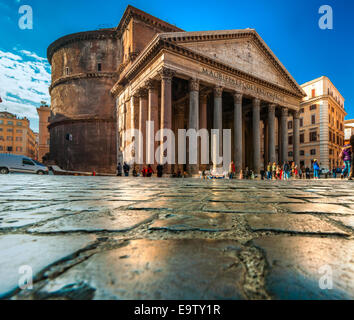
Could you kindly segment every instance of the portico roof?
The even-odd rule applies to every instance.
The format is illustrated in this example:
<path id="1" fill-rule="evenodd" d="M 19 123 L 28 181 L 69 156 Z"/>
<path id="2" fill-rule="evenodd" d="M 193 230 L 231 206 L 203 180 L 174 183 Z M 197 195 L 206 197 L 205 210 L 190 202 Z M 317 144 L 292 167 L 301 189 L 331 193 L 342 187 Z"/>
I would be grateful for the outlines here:
<path id="1" fill-rule="evenodd" d="M 118 81 L 112 90 L 112 94 L 122 85 L 133 79 L 136 74 L 154 58 L 162 49 L 176 52 L 183 55 L 244 78 L 287 93 L 301 98 L 307 95 L 264 41 L 254 29 L 239 29 L 236 30 L 202 31 L 194 32 L 177 32 L 161 33 L 155 36 L 153 39 L 138 56 L 132 65 L 121 73 Z M 198 50 L 197 46 L 199 45 L 208 47 L 212 44 L 222 48 L 225 43 L 238 39 L 245 39 L 249 40 L 259 53 L 264 60 L 276 70 L 277 75 L 283 79 L 287 87 L 282 86 L 274 82 L 265 79 L 258 74 L 253 74 L 242 69 L 241 65 L 221 59 L 216 55 L 211 55 L 203 50 Z M 236 52 L 231 52 L 226 54 L 231 58 Z"/>

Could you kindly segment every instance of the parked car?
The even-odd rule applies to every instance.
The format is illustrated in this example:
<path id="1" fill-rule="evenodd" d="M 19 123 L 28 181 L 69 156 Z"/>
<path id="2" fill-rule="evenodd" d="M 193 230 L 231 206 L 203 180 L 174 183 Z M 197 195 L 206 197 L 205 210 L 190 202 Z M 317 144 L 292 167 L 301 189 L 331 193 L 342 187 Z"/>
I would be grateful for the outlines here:
<path id="1" fill-rule="evenodd" d="M 24 156 L 9 154 L 0 154 L 0 174 L 7 174 L 11 172 L 30 173 L 43 175 L 44 174 L 48 174 L 49 172 L 48 168 L 43 164 L 37 161 Z"/>

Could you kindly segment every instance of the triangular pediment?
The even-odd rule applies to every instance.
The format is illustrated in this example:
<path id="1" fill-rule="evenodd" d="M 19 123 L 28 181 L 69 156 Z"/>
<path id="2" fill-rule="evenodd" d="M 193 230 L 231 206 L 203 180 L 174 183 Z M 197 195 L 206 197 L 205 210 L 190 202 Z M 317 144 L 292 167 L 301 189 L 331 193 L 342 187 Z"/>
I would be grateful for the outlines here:
<path id="1" fill-rule="evenodd" d="M 269 48 L 255 31 L 251 29 L 249 30 L 236 30 L 224 31 L 202 32 L 196 32 L 170 33 L 168 39 L 173 41 L 186 48 L 248 74 L 266 81 L 298 94 L 304 93 L 299 86 Z"/>

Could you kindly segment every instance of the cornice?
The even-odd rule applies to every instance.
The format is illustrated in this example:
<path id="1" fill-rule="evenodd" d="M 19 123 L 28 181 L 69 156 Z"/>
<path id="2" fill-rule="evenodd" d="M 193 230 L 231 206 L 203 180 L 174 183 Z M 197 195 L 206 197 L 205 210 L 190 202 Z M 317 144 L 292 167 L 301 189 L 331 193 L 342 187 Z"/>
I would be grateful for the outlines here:
<path id="1" fill-rule="evenodd" d="M 112 39 L 116 38 L 117 34 L 116 29 L 100 29 L 102 30 L 97 30 L 77 33 L 71 34 L 60 38 L 55 41 L 48 47 L 47 52 L 47 58 L 50 64 L 51 64 L 52 57 L 55 52 L 59 50 L 63 47 L 69 44 L 82 41 L 89 40 L 99 40 Z"/>
<path id="2" fill-rule="evenodd" d="M 183 31 L 183 30 L 166 22 L 151 15 L 147 13 L 132 6 L 128 5 L 123 15 L 119 24 L 116 29 L 119 38 L 127 27 L 131 19 L 135 18 L 153 27 L 157 27 L 161 30 L 165 32 L 179 32 Z"/>
<path id="3" fill-rule="evenodd" d="M 116 121 L 117 120 L 112 117 L 111 118 L 91 117 L 84 117 L 66 118 L 66 117 L 58 120 L 52 121 L 49 123 L 48 128 L 53 128 L 57 126 L 71 123 L 88 122 L 110 122 L 115 123 Z"/>
<path id="4" fill-rule="evenodd" d="M 50 94 L 52 90 L 57 86 L 64 83 L 75 80 L 82 79 L 102 78 L 108 78 L 117 79 L 117 73 L 113 72 L 101 72 L 97 73 L 83 73 L 66 76 L 60 78 L 54 81 L 49 88 L 49 90 Z"/>

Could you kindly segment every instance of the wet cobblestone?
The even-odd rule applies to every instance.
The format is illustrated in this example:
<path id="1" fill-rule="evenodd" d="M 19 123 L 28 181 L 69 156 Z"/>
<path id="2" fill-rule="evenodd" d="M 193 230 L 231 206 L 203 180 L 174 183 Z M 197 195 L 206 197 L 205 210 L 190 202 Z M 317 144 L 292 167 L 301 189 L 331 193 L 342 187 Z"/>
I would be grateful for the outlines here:
<path id="1" fill-rule="evenodd" d="M 304 181 L 255 181 L 139 178 L 6 175 L 0 177 L 0 248 L 1 252 L 0 275 L 0 297 L 14 299 L 299 299 L 354 299 L 354 185 L 351 181 L 334 180 Z M 19 290 L 18 283 L 20 277 L 19 268 L 23 265 L 31 266 L 34 278 L 33 289 Z M 331 276 L 332 289 L 320 288 L 324 276 Z M 324 267 L 331 271 L 328 275 L 322 272 Z"/>

